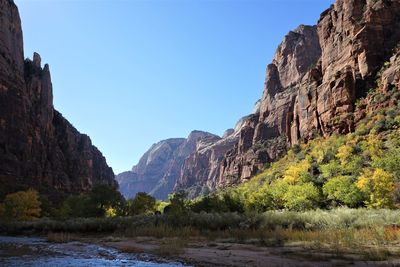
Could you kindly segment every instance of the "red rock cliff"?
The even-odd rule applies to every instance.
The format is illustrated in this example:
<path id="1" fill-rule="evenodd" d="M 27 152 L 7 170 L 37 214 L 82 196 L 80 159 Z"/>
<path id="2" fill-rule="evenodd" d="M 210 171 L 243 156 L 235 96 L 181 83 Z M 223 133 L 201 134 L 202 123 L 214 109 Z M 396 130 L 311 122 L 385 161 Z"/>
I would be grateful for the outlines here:
<path id="1" fill-rule="evenodd" d="M 334 133 L 344 134 L 354 129 L 355 119 L 354 109 L 357 98 L 364 96 L 369 89 L 376 87 L 376 75 L 385 61 L 389 59 L 400 40 L 400 0 L 337 0 L 335 4 L 323 13 L 316 26 L 300 26 L 286 36 L 278 48 L 272 63 L 268 65 L 263 93 L 258 112 L 247 117 L 238 135 L 238 139 L 226 153 L 217 159 L 218 167 L 215 167 L 216 160 L 204 153 L 193 155 L 186 161 L 181 177 L 178 181 L 178 189 L 191 188 L 195 183 L 198 187 L 205 184 L 210 190 L 243 182 L 255 174 L 264 167 L 266 163 L 276 160 L 285 153 L 290 146 L 310 139 L 317 135 L 329 136 Z M 203 166 L 214 171 L 199 171 L 199 166 Z"/>
<path id="2" fill-rule="evenodd" d="M 89 137 L 80 133 L 58 112 L 53 107 L 52 85 L 49 67 L 47 63 L 42 69 L 40 56 L 35 53 L 32 60 L 24 60 L 22 31 L 18 10 L 12 0 L 0 0 L 0 186 L 0 195 L 18 190 L 33 187 L 56 198 L 64 193 L 77 193 L 90 190 L 94 184 L 107 184 L 116 186 L 112 169 L 108 167 L 105 159 L 97 148 L 93 146 Z"/>
<path id="3" fill-rule="evenodd" d="M 245 180 L 256 173 L 264 163 L 277 159 L 283 150 L 302 140 L 306 141 L 318 134 L 326 136 L 336 133 L 346 133 L 354 129 L 354 107 L 356 99 L 365 95 L 369 88 L 374 88 L 377 72 L 392 54 L 400 39 L 400 0 L 337 0 L 335 4 L 323 13 L 316 27 L 301 26 L 287 35 L 277 51 L 273 62 L 268 66 L 264 91 L 259 113 L 249 119 L 248 127 L 242 130 L 237 146 L 229 152 L 221 165 L 221 173 L 217 187 L 221 187 Z M 260 151 L 267 151 L 266 155 L 260 155 Z"/>

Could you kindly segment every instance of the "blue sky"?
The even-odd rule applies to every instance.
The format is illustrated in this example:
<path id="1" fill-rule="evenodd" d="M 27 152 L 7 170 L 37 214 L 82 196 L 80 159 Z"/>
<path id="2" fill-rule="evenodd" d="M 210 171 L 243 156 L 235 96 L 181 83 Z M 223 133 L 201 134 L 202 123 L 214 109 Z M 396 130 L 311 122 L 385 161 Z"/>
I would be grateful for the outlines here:
<path id="1" fill-rule="evenodd" d="M 24 36 L 25 57 L 31 57 L 36 50 L 42 57 L 42 63 L 49 63 L 52 76 L 55 107 L 80 131 L 89 135 L 94 143 L 103 153 L 115 173 L 130 169 L 153 143 L 172 137 L 186 137 L 193 129 L 208 131 L 222 136 L 225 129 L 233 127 L 239 118 L 251 112 L 253 105 L 262 94 L 266 65 L 271 61 L 277 46 L 287 32 L 301 24 L 316 24 L 320 13 L 330 6 L 333 0 L 216 0 L 212 1 L 168 0 L 136 1 L 130 0 L 15 0 L 21 14 Z"/>

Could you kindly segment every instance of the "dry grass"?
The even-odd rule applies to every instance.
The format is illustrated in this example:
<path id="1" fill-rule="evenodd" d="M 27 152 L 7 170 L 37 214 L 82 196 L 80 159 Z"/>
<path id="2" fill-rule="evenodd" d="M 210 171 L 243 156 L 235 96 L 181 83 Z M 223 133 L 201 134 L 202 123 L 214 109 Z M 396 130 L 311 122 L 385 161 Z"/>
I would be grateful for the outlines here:
<path id="1" fill-rule="evenodd" d="M 123 235 L 131 237 L 141 237 L 149 236 L 159 238 L 175 237 L 186 238 L 201 236 L 200 231 L 192 227 L 182 227 L 178 228 L 162 224 L 157 226 L 150 226 L 132 227 L 124 231 Z"/>
<path id="2" fill-rule="evenodd" d="M 112 239 L 131 237 L 155 237 L 164 243 L 164 238 L 173 239 L 178 238 L 184 241 L 178 241 L 174 243 L 161 244 L 158 249 L 160 254 L 179 254 L 182 250 L 182 243 L 202 240 L 254 244 L 261 246 L 278 246 L 293 245 L 338 254 L 345 253 L 355 253 L 369 259 L 384 259 L 393 255 L 400 256 L 400 210 L 376 210 L 339 208 L 334 210 L 316 210 L 304 212 L 278 211 L 271 211 L 260 214 L 216 213 L 204 213 L 196 214 L 190 213 L 184 216 L 140 216 L 110 219 L 78 219 L 63 221 L 46 220 L 44 219 L 33 222 L 2 224 L 5 233 L 23 233 L 25 231 L 42 233 L 49 230 L 48 240 L 52 242 L 70 242 L 73 238 L 71 233 L 78 235 L 94 233 L 112 233 Z M 131 249 L 136 252 L 136 247 Z"/>
<path id="3" fill-rule="evenodd" d="M 187 240 L 184 240 L 180 238 L 176 238 L 172 239 L 169 239 L 162 242 L 159 246 L 154 252 L 158 255 L 166 257 L 175 256 L 179 255 L 184 253 L 187 246 Z"/>
<path id="4" fill-rule="evenodd" d="M 390 227 L 370 227 L 358 229 L 354 228 L 340 229 L 302 230 L 298 230 L 278 228 L 274 230 L 252 229 L 235 229 L 213 233 L 209 233 L 206 237 L 212 236 L 211 240 L 222 239 L 226 242 L 249 243 L 253 243 L 262 246 L 277 246 L 294 245 L 326 252 L 340 256 L 344 253 L 355 253 L 362 256 L 368 260 L 385 260 L 392 256 L 400 256 L 400 228 L 388 226 Z"/>

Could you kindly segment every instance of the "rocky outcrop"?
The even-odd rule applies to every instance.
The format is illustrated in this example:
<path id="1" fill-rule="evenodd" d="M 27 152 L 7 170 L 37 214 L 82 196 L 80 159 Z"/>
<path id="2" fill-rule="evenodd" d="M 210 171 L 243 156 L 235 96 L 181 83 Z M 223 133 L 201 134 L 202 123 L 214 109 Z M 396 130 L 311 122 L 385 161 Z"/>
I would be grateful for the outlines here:
<path id="1" fill-rule="evenodd" d="M 35 52 L 32 60 L 24 60 L 21 24 L 17 8 L 12 0 L 0 0 L 0 161 L 0 196 L 14 191 L 32 187 L 50 196 L 52 200 L 60 199 L 65 194 L 85 192 L 89 190 L 96 184 L 105 184 L 116 186 L 112 169 L 108 167 L 105 159 L 97 148 L 93 146 L 89 137 L 80 133 L 58 112 L 54 110 L 50 70 L 47 64 L 42 68 L 40 56 Z"/>
<path id="2" fill-rule="evenodd" d="M 250 116 L 242 118 L 238 121 L 234 129 L 230 129 L 226 130 L 222 138 L 215 136 L 211 138 L 205 138 L 199 141 L 197 144 L 196 150 L 186 158 L 182 167 L 179 178 L 176 182 L 174 189 L 174 191 L 185 191 L 188 197 L 192 198 L 197 196 L 206 194 L 215 189 L 219 183 L 218 178 L 221 172 L 221 163 L 224 159 L 227 152 L 231 150 L 237 144 L 241 130 L 245 127 Z M 258 101 L 255 106 L 254 111 L 258 111 L 259 105 Z"/>
<path id="3" fill-rule="evenodd" d="M 306 74 L 316 67 L 321 54 L 321 50 L 316 26 L 308 26 L 302 25 L 287 34 L 278 48 L 272 63 L 268 65 L 263 96 L 259 104 L 258 112 L 248 117 L 244 123 L 245 127 L 240 130 L 238 143 L 226 155 L 220 166 L 221 170 L 216 187 L 224 187 L 243 182 L 264 168 L 265 164 L 279 158 L 286 150 L 289 143 L 298 141 L 297 132 L 292 124 L 295 116 L 295 106 L 298 101 L 297 97 L 302 89 L 302 84 L 307 84 L 307 91 L 311 80 Z M 293 138 L 291 132 L 295 133 Z"/>
<path id="4" fill-rule="evenodd" d="M 133 167 L 131 171 L 121 173 L 115 177 L 119 184 L 121 193 L 127 198 L 132 198 L 139 192 L 146 192 L 159 199 L 167 199 L 168 194 L 172 192 L 176 182 L 180 175 L 181 169 L 185 159 L 196 150 L 196 146 L 200 143 L 210 142 L 212 140 L 221 139 L 217 136 L 206 132 L 194 131 L 186 138 L 174 138 L 161 141 L 155 144 L 142 156 L 137 165 Z"/>
<path id="5" fill-rule="evenodd" d="M 356 99 L 365 95 L 368 89 L 375 87 L 376 74 L 389 57 L 400 40 L 400 2 L 396 0 L 338 0 L 329 9 L 323 12 L 317 26 L 301 26 L 287 35 L 277 51 L 273 62 L 268 66 L 264 91 L 260 106 L 260 112 L 248 118 L 245 127 L 241 130 L 239 140 L 234 149 L 228 152 L 221 166 L 221 172 L 216 187 L 221 187 L 246 180 L 257 172 L 263 164 L 277 159 L 287 148 L 301 140 L 306 141 L 317 135 L 329 136 L 333 133 L 346 133 L 354 129 L 354 108 Z"/>

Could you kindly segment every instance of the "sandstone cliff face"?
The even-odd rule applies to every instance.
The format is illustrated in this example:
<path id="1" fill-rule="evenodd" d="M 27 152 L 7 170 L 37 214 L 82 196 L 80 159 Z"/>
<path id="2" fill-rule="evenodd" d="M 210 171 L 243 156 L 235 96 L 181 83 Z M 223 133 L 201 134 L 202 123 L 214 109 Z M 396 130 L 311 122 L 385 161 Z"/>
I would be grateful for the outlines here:
<path id="1" fill-rule="evenodd" d="M 302 25 L 287 34 L 277 50 L 272 62 L 267 68 L 263 96 L 256 105 L 253 113 L 243 118 L 234 129 L 228 129 L 222 138 L 215 137 L 198 142 L 196 150 L 185 159 L 173 190 L 185 190 L 193 197 L 220 188 L 237 184 L 245 181 L 265 167 L 265 164 L 277 160 L 293 145 L 302 141 L 306 142 L 317 135 L 328 136 L 334 133 L 344 134 L 354 130 L 354 125 L 365 115 L 365 111 L 355 111 L 355 104 L 358 99 L 364 96 L 370 88 L 376 88 L 377 74 L 386 61 L 390 61 L 390 67 L 381 74 L 381 89 L 385 91 L 400 84 L 399 64 L 400 34 L 400 0 L 337 0 L 335 4 L 323 13 L 316 26 L 308 26 Z M 392 100 L 373 105 L 364 105 L 377 109 L 382 105 L 397 105 Z"/>
<path id="2" fill-rule="evenodd" d="M 179 176 L 185 159 L 196 150 L 197 143 L 215 139 L 219 137 L 206 132 L 194 131 L 186 138 L 174 138 L 161 141 L 151 147 L 142 157 L 137 165 L 132 168 L 132 171 L 124 172 L 115 176 L 120 186 L 121 193 L 127 198 L 132 198 L 139 192 L 146 192 L 160 199 L 167 199 L 169 193 L 171 193 Z"/>
<path id="3" fill-rule="evenodd" d="M 1 195 L 18 190 L 33 187 L 55 199 L 65 193 L 78 193 L 90 190 L 94 184 L 107 184 L 116 186 L 112 169 L 108 167 L 105 159 L 96 147 L 92 145 L 89 137 L 81 134 L 58 112 L 53 107 L 52 85 L 49 67 L 47 63 L 42 69 L 40 56 L 35 53 L 32 60 L 24 60 L 21 24 L 17 8 L 12 0 L 0 0 L 0 185 Z"/>
<path id="4" fill-rule="evenodd" d="M 327 136 L 333 133 L 346 133 L 354 129 L 354 105 L 357 98 L 365 95 L 369 88 L 374 88 L 374 83 L 377 72 L 392 53 L 394 48 L 400 42 L 400 2 L 396 0 L 338 0 L 331 8 L 322 13 L 317 27 L 302 26 L 287 35 L 277 51 L 273 62 L 268 66 L 264 91 L 259 113 L 252 116 L 246 121 L 246 127 L 241 130 L 239 140 L 234 149 L 228 152 L 221 166 L 221 173 L 218 179 L 217 188 L 244 181 L 257 172 L 263 164 L 277 159 L 287 148 L 301 140 L 307 141 L 317 134 Z"/>
<path id="5" fill-rule="evenodd" d="M 230 129 L 226 130 L 222 138 L 214 136 L 200 140 L 197 144 L 196 148 L 185 160 L 183 164 L 178 178 L 174 187 L 174 191 L 185 191 L 190 199 L 191 198 L 208 193 L 216 188 L 218 183 L 218 178 L 221 170 L 220 163 L 224 160 L 226 153 L 232 149 L 238 143 L 240 131 L 246 126 L 246 122 L 251 115 L 242 118 L 238 121 L 234 129 Z M 254 108 L 255 113 L 259 111 L 259 102 L 257 102 Z"/>

